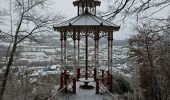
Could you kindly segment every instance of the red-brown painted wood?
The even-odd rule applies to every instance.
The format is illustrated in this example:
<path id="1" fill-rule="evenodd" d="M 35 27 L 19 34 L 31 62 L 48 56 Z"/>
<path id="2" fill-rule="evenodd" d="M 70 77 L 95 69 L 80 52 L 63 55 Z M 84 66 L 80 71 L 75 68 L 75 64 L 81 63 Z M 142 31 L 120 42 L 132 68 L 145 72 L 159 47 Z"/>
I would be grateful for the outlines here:
<path id="1" fill-rule="evenodd" d="M 78 68 L 77 71 L 77 80 L 79 80 L 80 76 L 80 68 Z"/>
<path id="2" fill-rule="evenodd" d="M 96 80 L 96 68 L 94 68 L 94 74 L 93 77 L 94 75 L 94 80 Z"/>
<path id="3" fill-rule="evenodd" d="M 76 94 L 76 78 L 73 78 L 73 93 Z"/>
<path id="4" fill-rule="evenodd" d="M 100 79 L 96 78 L 96 94 L 99 94 L 99 80 Z"/>

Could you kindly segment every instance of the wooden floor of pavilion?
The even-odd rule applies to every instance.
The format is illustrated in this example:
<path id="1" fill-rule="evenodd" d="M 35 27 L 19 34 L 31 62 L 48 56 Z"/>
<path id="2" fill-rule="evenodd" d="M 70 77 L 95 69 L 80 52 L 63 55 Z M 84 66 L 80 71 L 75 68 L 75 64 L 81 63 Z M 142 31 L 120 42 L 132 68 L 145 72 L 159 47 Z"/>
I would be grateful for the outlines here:
<path id="1" fill-rule="evenodd" d="M 89 90 L 85 89 L 81 89 L 80 86 L 81 85 L 82 85 L 85 83 L 78 81 L 76 83 L 77 86 L 76 91 L 78 93 L 74 94 L 66 94 L 55 96 L 57 97 L 53 100 L 114 100 L 110 95 L 106 94 L 96 94 L 95 92 L 96 88 L 95 84 L 96 86 L 95 82 L 91 82 L 88 84 L 94 86 L 94 88 Z"/>

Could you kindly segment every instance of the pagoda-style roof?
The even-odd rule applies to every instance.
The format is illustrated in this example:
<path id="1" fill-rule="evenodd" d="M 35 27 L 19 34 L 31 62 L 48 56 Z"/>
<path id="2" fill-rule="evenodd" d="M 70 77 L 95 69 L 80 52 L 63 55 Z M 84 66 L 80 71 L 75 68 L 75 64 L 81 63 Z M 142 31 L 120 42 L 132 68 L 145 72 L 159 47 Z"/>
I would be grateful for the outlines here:
<path id="1" fill-rule="evenodd" d="M 75 6 L 79 6 L 77 5 L 82 6 L 84 6 L 85 7 L 87 3 L 88 8 L 89 7 L 98 6 L 100 6 L 101 2 L 97 0 L 77 0 L 73 2 L 74 7 Z"/>
<path id="2" fill-rule="evenodd" d="M 106 29 L 107 28 L 111 29 L 115 31 L 118 31 L 120 28 L 121 27 L 108 21 L 94 15 L 89 13 L 85 13 L 85 14 L 80 15 L 70 19 L 54 26 L 54 29 L 58 31 L 60 31 L 64 29 L 65 30 L 72 28 L 81 27 L 82 29 L 82 27 L 84 28 L 89 27 L 87 28 L 92 28 L 92 27 L 96 29 L 97 27 L 101 32 L 104 27 Z"/>

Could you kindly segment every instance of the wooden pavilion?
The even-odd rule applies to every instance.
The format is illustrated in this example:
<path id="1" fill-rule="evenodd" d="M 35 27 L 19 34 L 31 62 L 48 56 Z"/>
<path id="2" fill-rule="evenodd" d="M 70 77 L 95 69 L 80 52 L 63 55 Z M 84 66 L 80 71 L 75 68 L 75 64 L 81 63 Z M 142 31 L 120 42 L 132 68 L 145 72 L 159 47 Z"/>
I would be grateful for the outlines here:
<path id="1" fill-rule="evenodd" d="M 76 78 L 75 80 L 79 80 L 80 77 L 81 79 L 81 74 L 82 74 L 79 67 L 80 65 L 80 40 L 83 38 L 85 38 L 85 67 L 84 65 L 85 71 L 85 76 L 84 74 L 85 81 L 88 81 L 89 76 L 88 70 L 89 72 L 88 65 L 88 42 L 88 38 L 92 38 L 94 41 L 95 46 L 94 50 L 95 54 L 94 60 L 95 58 L 94 65 L 94 80 L 96 83 L 96 93 L 99 93 L 99 89 L 97 89 L 98 82 L 100 78 L 99 75 L 99 69 L 98 71 L 99 65 L 99 56 L 98 58 L 99 50 L 99 42 L 100 38 L 104 37 L 107 38 L 108 42 L 108 70 L 107 74 L 108 76 L 112 76 L 112 54 L 113 38 L 113 34 L 114 32 L 119 30 L 120 28 L 120 26 L 114 24 L 97 16 L 96 15 L 96 7 L 99 6 L 100 6 L 101 2 L 97 0 L 77 0 L 73 2 L 73 5 L 77 7 L 77 16 L 70 19 L 54 26 L 54 30 L 60 32 L 61 48 L 61 65 L 63 69 L 62 71 L 62 75 L 65 73 L 66 76 L 66 71 L 64 72 L 67 64 L 66 57 L 67 59 L 66 52 L 67 48 L 66 47 L 66 42 L 68 38 L 72 38 L 74 42 L 74 61 L 73 59 L 74 66 L 74 70 L 78 69 L 77 70 L 77 73 L 76 73 L 72 76 Z M 64 80 L 63 77 L 61 77 L 61 88 L 65 87 L 64 86 L 63 81 Z M 76 93 L 76 90 L 74 90 L 75 87 L 73 87 L 73 91 Z M 102 72 L 102 77 L 104 77 L 104 72 Z M 112 91 L 112 85 L 109 90 L 110 91 Z M 76 86 L 74 83 L 73 84 L 73 86 Z"/>

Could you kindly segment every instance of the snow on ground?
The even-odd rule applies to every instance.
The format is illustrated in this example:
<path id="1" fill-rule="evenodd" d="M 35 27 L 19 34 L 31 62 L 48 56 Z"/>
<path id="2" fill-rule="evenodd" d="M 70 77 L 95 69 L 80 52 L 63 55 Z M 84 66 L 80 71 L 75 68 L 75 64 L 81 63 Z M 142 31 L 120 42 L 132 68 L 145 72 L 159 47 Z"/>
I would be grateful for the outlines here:
<path id="1" fill-rule="evenodd" d="M 79 86 L 84 84 L 85 83 L 78 81 L 76 84 L 77 88 L 76 86 L 76 95 L 72 94 L 61 95 L 57 95 L 56 98 L 58 100 L 112 100 L 112 97 L 110 95 L 106 94 L 102 95 L 103 94 L 96 94 L 95 91 L 96 89 L 95 82 L 91 82 L 88 84 L 94 86 L 94 88 L 89 90 L 79 88 L 81 87 Z M 92 78 L 91 80 L 93 80 Z"/>

